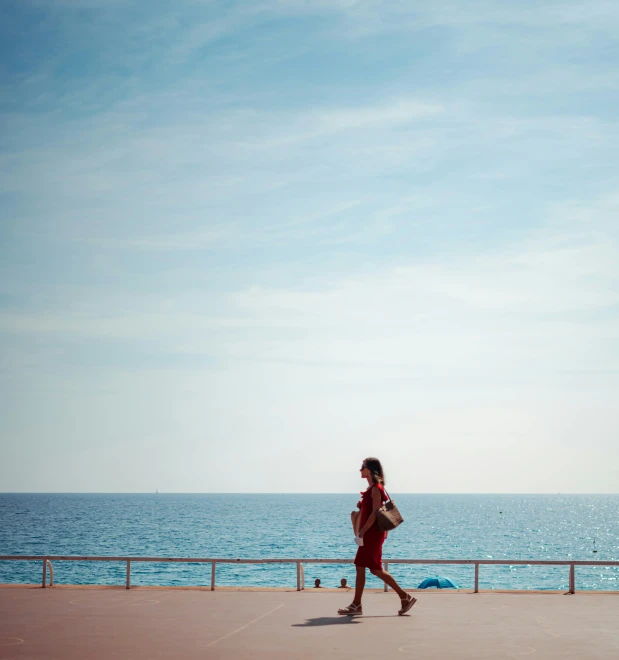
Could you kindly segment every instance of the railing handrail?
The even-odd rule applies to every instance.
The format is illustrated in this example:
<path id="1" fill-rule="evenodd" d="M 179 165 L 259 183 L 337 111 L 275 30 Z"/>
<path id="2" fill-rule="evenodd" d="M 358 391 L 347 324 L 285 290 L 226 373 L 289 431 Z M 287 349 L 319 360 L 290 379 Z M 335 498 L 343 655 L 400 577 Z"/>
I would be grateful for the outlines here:
<path id="1" fill-rule="evenodd" d="M 297 590 L 301 591 L 305 586 L 303 564 L 353 564 L 353 558 L 264 558 L 260 559 L 228 558 L 151 557 L 137 556 L 98 556 L 76 555 L 0 555 L 0 560 L 35 561 L 42 561 L 42 587 L 46 588 L 46 573 L 48 566 L 50 571 L 50 587 L 53 583 L 53 572 L 51 561 L 126 561 L 126 588 L 130 589 L 130 580 L 131 562 L 176 563 L 212 563 L 211 581 L 211 590 L 215 590 L 216 580 L 216 564 L 256 564 L 295 563 L 297 575 Z M 619 566 L 618 560 L 518 560 L 496 559 L 397 559 L 384 559 L 384 566 L 387 571 L 389 563 L 408 564 L 475 565 L 474 593 L 479 593 L 479 565 L 498 565 L 515 566 L 552 565 L 569 566 L 569 594 L 575 594 L 575 566 Z M 385 582 L 385 592 L 389 588 Z"/>
<path id="2" fill-rule="evenodd" d="M 322 563 L 326 564 L 351 563 L 355 560 L 351 558 L 266 558 L 261 559 L 208 557 L 204 558 L 176 557 L 118 556 L 60 555 L 0 555 L 0 560 L 22 560 L 41 561 L 45 559 L 57 561 L 115 561 L 150 562 L 229 563 L 250 563 L 254 564 L 267 563 Z M 417 564 L 454 564 L 469 565 L 474 564 L 497 565 L 576 565 L 587 566 L 591 565 L 606 566 L 619 566 L 619 560 L 519 560 L 497 559 L 431 559 L 421 558 L 411 559 L 384 558 L 388 563 Z"/>

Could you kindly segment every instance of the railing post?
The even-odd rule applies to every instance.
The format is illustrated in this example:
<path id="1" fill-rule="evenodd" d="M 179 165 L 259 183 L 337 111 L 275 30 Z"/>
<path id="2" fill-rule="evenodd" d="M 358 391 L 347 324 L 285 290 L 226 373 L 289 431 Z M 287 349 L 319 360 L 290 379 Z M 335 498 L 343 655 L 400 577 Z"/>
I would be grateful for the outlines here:
<path id="1" fill-rule="evenodd" d="M 304 567 L 302 563 L 300 563 L 301 573 L 301 590 L 305 590 L 305 574 Z"/>
<path id="2" fill-rule="evenodd" d="M 475 576 L 474 593 L 478 593 L 479 591 L 479 564 L 477 561 L 475 564 Z"/>
<path id="3" fill-rule="evenodd" d="M 126 565 L 126 589 L 130 589 L 130 576 L 131 564 L 130 560 L 127 560 Z"/>
<path id="4" fill-rule="evenodd" d="M 214 561 L 212 562 L 211 583 L 211 591 L 215 591 L 216 571 L 216 562 Z"/>
<path id="5" fill-rule="evenodd" d="M 42 588 L 46 588 L 46 575 L 47 563 L 47 559 L 46 557 L 43 561 L 42 574 Z"/>
<path id="6" fill-rule="evenodd" d="M 572 564 L 570 564 L 569 583 L 569 593 L 574 595 L 575 591 L 575 566 L 572 562 Z"/>
<path id="7" fill-rule="evenodd" d="M 300 562 L 298 561 L 296 562 L 297 582 L 297 591 L 301 591 L 301 571 Z"/>
<path id="8" fill-rule="evenodd" d="M 383 562 L 383 568 L 385 572 L 388 572 L 388 568 L 389 566 L 388 562 Z M 388 592 L 388 586 L 386 582 L 384 584 L 384 592 Z"/>

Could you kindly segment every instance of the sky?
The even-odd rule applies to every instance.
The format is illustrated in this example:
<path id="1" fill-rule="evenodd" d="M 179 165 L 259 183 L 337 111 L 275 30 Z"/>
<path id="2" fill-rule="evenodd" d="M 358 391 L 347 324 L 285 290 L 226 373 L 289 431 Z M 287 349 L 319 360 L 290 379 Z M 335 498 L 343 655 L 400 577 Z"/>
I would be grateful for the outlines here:
<path id="1" fill-rule="evenodd" d="M 246 1 L 3 0 L 0 11 L 0 492 L 356 492 L 363 487 L 358 471 L 363 457 L 378 456 L 384 463 L 388 488 L 400 493 L 618 493 L 619 482 L 619 5 L 613 1 L 576 1 L 260 0 Z"/>

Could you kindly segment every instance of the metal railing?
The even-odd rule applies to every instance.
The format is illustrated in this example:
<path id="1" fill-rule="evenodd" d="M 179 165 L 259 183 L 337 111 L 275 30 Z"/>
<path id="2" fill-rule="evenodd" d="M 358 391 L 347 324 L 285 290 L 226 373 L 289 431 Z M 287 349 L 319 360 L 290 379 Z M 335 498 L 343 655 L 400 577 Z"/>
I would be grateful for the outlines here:
<path id="1" fill-rule="evenodd" d="M 126 562 L 126 589 L 130 589 L 131 562 L 174 563 L 211 563 L 211 591 L 216 589 L 216 564 L 296 564 L 296 587 L 298 592 L 305 588 L 305 577 L 304 564 L 352 564 L 354 559 L 282 558 L 262 559 L 196 558 L 142 557 L 86 556 L 48 556 L 0 555 L 0 561 L 42 561 L 42 587 L 46 588 L 46 573 L 48 566 L 50 571 L 50 581 L 49 586 L 53 586 L 53 570 L 51 561 L 89 561 Z M 383 563 L 386 572 L 390 564 L 472 565 L 475 567 L 474 593 L 479 593 L 479 566 L 484 565 L 529 566 L 569 566 L 569 594 L 576 593 L 575 566 L 619 566 L 619 561 L 579 560 L 507 560 L 485 559 L 387 559 Z M 383 591 L 389 591 L 386 583 Z"/>
<path id="2" fill-rule="evenodd" d="M 51 562 L 47 559 L 43 561 L 43 569 L 42 586 L 45 587 L 46 585 L 46 569 L 49 568 L 50 577 L 49 582 L 49 587 L 53 586 L 53 568 Z"/>

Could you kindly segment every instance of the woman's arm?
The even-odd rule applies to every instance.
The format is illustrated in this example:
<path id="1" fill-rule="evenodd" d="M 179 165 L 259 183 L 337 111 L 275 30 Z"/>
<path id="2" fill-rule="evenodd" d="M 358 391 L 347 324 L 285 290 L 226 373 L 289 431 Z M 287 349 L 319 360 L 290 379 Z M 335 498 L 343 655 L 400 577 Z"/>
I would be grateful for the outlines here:
<path id="1" fill-rule="evenodd" d="M 362 506 L 362 500 L 359 500 L 357 504 L 357 511 L 351 512 L 351 518 L 353 529 L 355 536 L 357 536 L 359 531 L 360 520 L 361 512 L 360 510 Z"/>
<path id="2" fill-rule="evenodd" d="M 381 492 L 379 488 L 372 488 L 372 496 L 373 510 L 363 528 L 360 530 L 359 535 L 361 537 L 369 530 L 376 520 L 376 512 L 382 505 L 382 501 Z"/>
<path id="3" fill-rule="evenodd" d="M 360 519 L 360 511 L 355 511 L 351 512 L 351 518 L 353 529 L 355 535 L 358 535 Z"/>

